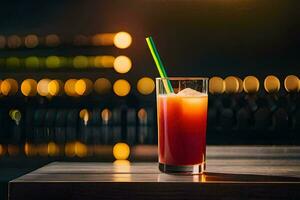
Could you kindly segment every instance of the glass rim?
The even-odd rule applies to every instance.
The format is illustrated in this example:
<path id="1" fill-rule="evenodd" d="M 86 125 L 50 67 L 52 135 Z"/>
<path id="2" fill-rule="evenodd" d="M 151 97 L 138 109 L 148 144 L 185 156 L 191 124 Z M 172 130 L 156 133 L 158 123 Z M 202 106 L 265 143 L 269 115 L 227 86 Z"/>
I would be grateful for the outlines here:
<path id="1" fill-rule="evenodd" d="M 174 81 L 178 80 L 176 81 L 191 80 L 207 80 L 210 78 L 206 77 L 162 77 L 164 78 L 160 77 L 157 77 L 156 80 L 176 80 Z"/>

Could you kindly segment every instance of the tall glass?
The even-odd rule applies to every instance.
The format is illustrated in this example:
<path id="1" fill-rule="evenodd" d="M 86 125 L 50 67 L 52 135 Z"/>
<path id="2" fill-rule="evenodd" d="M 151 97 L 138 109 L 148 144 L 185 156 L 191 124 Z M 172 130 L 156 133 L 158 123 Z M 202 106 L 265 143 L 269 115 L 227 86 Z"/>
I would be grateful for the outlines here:
<path id="1" fill-rule="evenodd" d="M 208 91 L 208 78 L 188 77 L 171 77 L 167 78 L 156 78 L 157 111 L 158 127 L 158 136 L 159 168 L 162 172 L 171 173 L 184 173 L 201 174 L 205 169 L 206 145 L 207 106 L 208 102 L 207 89 Z M 166 93 L 167 81 L 170 81 L 175 93 Z"/>

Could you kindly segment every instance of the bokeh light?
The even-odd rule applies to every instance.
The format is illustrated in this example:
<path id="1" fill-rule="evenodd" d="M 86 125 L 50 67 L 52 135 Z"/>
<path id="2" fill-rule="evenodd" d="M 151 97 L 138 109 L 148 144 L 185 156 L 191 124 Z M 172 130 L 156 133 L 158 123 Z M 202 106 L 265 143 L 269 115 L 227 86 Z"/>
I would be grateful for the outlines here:
<path id="1" fill-rule="evenodd" d="M 6 152 L 6 149 L 4 145 L 2 144 L 0 144 L 0 156 L 4 156 Z"/>
<path id="2" fill-rule="evenodd" d="M 40 61 L 38 57 L 34 56 L 30 56 L 30 57 L 25 58 L 25 67 L 28 68 L 35 68 L 33 69 L 39 68 L 40 64 Z"/>
<path id="3" fill-rule="evenodd" d="M 68 142 L 67 144 L 66 142 L 65 149 L 65 155 L 68 157 L 74 157 L 76 155 L 75 150 L 75 142 Z"/>
<path id="4" fill-rule="evenodd" d="M 212 94 L 222 94 L 225 90 L 225 84 L 223 79 L 219 77 L 215 77 L 217 76 L 210 78 L 209 81 L 209 92 Z"/>
<path id="5" fill-rule="evenodd" d="M 117 33 L 114 37 L 114 45 L 118 48 L 123 49 L 127 48 L 131 45 L 132 41 L 132 38 L 130 34 L 126 32 L 121 32 Z"/>
<path id="6" fill-rule="evenodd" d="M 151 78 L 147 77 L 144 77 L 140 79 L 137 83 L 137 88 L 140 93 L 144 95 L 148 95 L 152 93 L 153 92 L 155 88 L 155 84 L 153 80 Z"/>
<path id="7" fill-rule="evenodd" d="M 33 144 L 31 144 L 27 142 L 26 142 L 24 146 L 24 149 L 25 155 L 30 157 L 32 156 L 36 156 L 38 153 L 37 147 Z"/>
<path id="8" fill-rule="evenodd" d="M 109 46 L 114 44 L 114 38 L 115 34 L 113 33 L 104 33 L 102 34 L 97 34 L 93 36 L 92 37 L 92 44 L 95 46 Z"/>
<path id="9" fill-rule="evenodd" d="M 65 82 L 64 89 L 65 93 L 69 96 L 74 96 L 72 97 L 78 96 L 78 95 L 75 90 L 75 85 L 77 81 L 77 79 L 69 79 Z"/>
<path id="10" fill-rule="evenodd" d="M 120 160 L 125 160 L 129 157 L 130 153 L 130 147 L 125 143 L 118 143 L 114 145 L 113 150 L 113 154 L 115 158 L 115 159 Z"/>
<path id="11" fill-rule="evenodd" d="M 74 37 L 73 44 L 76 46 L 88 46 L 90 43 L 90 41 L 88 37 L 84 35 L 77 35 Z"/>
<path id="12" fill-rule="evenodd" d="M 248 76 L 244 78 L 243 83 L 244 91 L 248 93 L 254 93 L 258 92 L 260 84 L 259 85 L 259 80 L 254 76 Z"/>
<path id="13" fill-rule="evenodd" d="M 10 156 L 16 156 L 19 154 L 19 150 L 20 151 L 18 146 L 17 145 L 9 144 L 7 147 L 7 151 Z"/>
<path id="14" fill-rule="evenodd" d="M 80 142 L 75 142 L 75 152 L 76 156 L 80 157 L 84 157 L 87 156 L 88 152 L 88 149 L 86 145 Z"/>
<path id="15" fill-rule="evenodd" d="M 225 87 L 225 92 L 228 93 L 237 93 L 239 90 L 239 82 L 237 78 L 233 76 L 229 76 L 224 79 Z"/>
<path id="16" fill-rule="evenodd" d="M 93 89 L 93 84 L 91 80 L 86 78 L 84 78 L 77 80 L 77 82 L 75 84 L 75 91 L 78 95 L 83 96 L 87 95 L 91 93 Z"/>
<path id="17" fill-rule="evenodd" d="M 132 62 L 131 62 L 130 58 L 129 58 L 126 56 L 119 56 L 115 58 L 114 63 L 113 65 L 116 72 L 121 73 L 126 73 L 130 70 L 132 66 Z"/>
<path id="18" fill-rule="evenodd" d="M 81 111 L 80 109 L 79 115 L 80 119 L 82 119 L 83 120 L 85 125 L 87 125 L 88 122 L 90 118 L 91 113 L 90 115 L 90 112 L 86 109 L 82 109 Z"/>
<path id="19" fill-rule="evenodd" d="M 298 92 L 300 89 L 300 82 L 298 77 L 294 75 L 289 75 L 285 78 L 284 82 L 284 86 L 287 92 Z"/>
<path id="20" fill-rule="evenodd" d="M 2 35 L 0 35 L 0 49 L 2 49 L 6 47 L 6 37 Z"/>
<path id="21" fill-rule="evenodd" d="M 1 84 L 1 91 L 2 95 L 6 96 L 15 95 L 17 93 L 18 89 L 18 84 L 16 80 L 9 78 L 4 80 L 3 80 Z"/>
<path id="22" fill-rule="evenodd" d="M 85 56 L 75 56 L 73 60 L 73 64 L 74 68 L 87 68 L 89 65 L 89 61 L 87 57 Z"/>
<path id="23" fill-rule="evenodd" d="M 95 81 L 94 86 L 94 90 L 99 94 L 105 94 L 111 91 L 112 85 L 110 81 L 108 79 L 104 78 L 99 78 Z"/>
<path id="24" fill-rule="evenodd" d="M 21 112 L 17 109 L 13 109 L 9 111 L 9 115 L 11 118 L 13 120 L 18 124 L 20 121 L 22 117 L 22 116 Z"/>
<path id="25" fill-rule="evenodd" d="M 21 91 L 24 96 L 35 96 L 37 92 L 37 82 L 33 79 L 26 79 L 22 82 L 21 87 Z"/>
<path id="26" fill-rule="evenodd" d="M 243 90 L 243 80 L 240 78 L 236 76 L 237 81 L 238 79 L 239 86 L 238 93 L 241 93 Z"/>
<path id="27" fill-rule="evenodd" d="M 49 84 L 51 80 L 46 78 L 44 79 L 42 79 L 38 82 L 37 87 L 37 91 L 40 96 L 47 96 L 49 95 L 48 88 L 48 84 Z"/>
<path id="28" fill-rule="evenodd" d="M 147 111 L 143 108 L 141 108 L 138 112 L 138 116 L 139 122 L 143 124 L 147 122 Z"/>
<path id="29" fill-rule="evenodd" d="M 25 38 L 25 46 L 28 48 L 33 48 L 37 47 L 39 43 L 39 39 L 37 35 L 33 34 L 29 34 L 31 35 L 27 35 Z"/>
<path id="30" fill-rule="evenodd" d="M 118 96 L 124 96 L 128 95 L 131 89 L 131 87 L 128 81 L 127 81 L 123 79 L 120 79 L 118 80 L 114 83 L 113 88 L 114 93 Z"/>
<path id="31" fill-rule="evenodd" d="M 56 80 L 58 79 L 54 80 L 51 80 L 48 85 L 48 91 L 51 96 L 57 96 L 62 94 L 63 92 L 64 83 L 60 80 Z"/>
<path id="32" fill-rule="evenodd" d="M 40 143 L 37 145 L 37 149 L 38 155 L 39 155 L 43 157 L 49 156 L 48 155 L 48 144 L 44 143 Z"/>
<path id="33" fill-rule="evenodd" d="M 47 146 L 47 151 L 49 156 L 58 156 L 59 154 L 59 147 L 56 143 L 52 142 L 49 142 Z"/>
<path id="34" fill-rule="evenodd" d="M 111 119 L 112 115 L 111 111 L 108 109 L 106 108 L 102 110 L 101 115 L 102 120 L 106 125 L 107 123 L 110 119 Z"/>
<path id="35" fill-rule="evenodd" d="M 6 60 L 6 64 L 8 68 L 19 68 L 21 65 L 21 60 L 17 57 L 8 57 Z"/>
<path id="36" fill-rule="evenodd" d="M 57 56 L 48 56 L 45 61 L 46 66 L 49 68 L 59 68 L 61 65 L 60 58 Z"/>
<path id="37" fill-rule="evenodd" d="M 98 68 L 102 68 L 102 67 L 106 68 L 110 68 L 114 67 L 114 65 L 115 57 L 113 56 L 96 56 L 94 59 L 94 66 Z"/>
<path id="38" fill-rule="evenodd" d="M 16 35 L 12 35 L 8 37 L 7 40 L 7 44 L 8 48 L 14 49 L 17 48 L 21 47 L 22 43 L 22 41 L 20 37 Z"/>
<path id="39" fill-rule="evenodd" d="M 45 37 L 45 42 L 46 46 L 51 47 L 56 47 L 60 45 L 60 39 L 58 35 L 54 34 L 50 34 Z"/>
<path id="40" fill-rule="evenodd" d="M 275 76 L 274 75 L 270 75 L 266 77 L 264 81 L 264 86 L 265 90 L 269 93 L 274 93 L 279 91 L 280 87 L 280 83 L 279 79 Z"/>

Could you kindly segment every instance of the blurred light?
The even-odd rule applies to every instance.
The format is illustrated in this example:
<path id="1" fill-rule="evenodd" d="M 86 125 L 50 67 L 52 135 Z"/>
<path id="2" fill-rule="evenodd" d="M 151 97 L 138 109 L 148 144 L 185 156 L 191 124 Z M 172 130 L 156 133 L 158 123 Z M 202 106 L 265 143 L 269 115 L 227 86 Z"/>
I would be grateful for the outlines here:
<path id="1" fill-rule="evenodd" d="M 51 96 L 57 96 L 62 94 L 63 92 L 63 87 L 64 85 L 62 81 L 61 80 L 57 80 L 57 79 L 55 80 L 51 80 L 48 85 L 48 91 Z"/>
<path id="2" fill-rule="evenodd" d="M 74 38 L 73 42 L 75 46 L 85 46 L 89 45 L 90 42 L 88 37 L 84 35 L 76 35 Z"/>
<path id="3" fill-rule="evenodd" d="M 84 78 L 83 79 L 79 79 L 75 84 L 75 91 L 78 95 L 82 96 L 83 94 L 83 96 L 87 95 L 91 93 L 93 88 L 93 84 L 91 80 Z"/>
<path id="4" fill-rule="evenodd" d="M 120 96 L 124 96 L 128 95 L 129 91 L 130 93 L 131 87 L 128 81 L 127 81 L 123 79 L 120 79 L 116 81 L 113 86 L 113 89 L 116 95 Z"/>
<path id="5" fill-rule="evenodd" d="M 47 96 L 49 95 L 48 88 L 48 84 L 49 84 L 51 80 L 49 79 L 42 79 L 38 82 L 37 87 L 37 91 L 40 96 Z"/>
<path id="6" fill-rule="evenodd" d="M 79 116 L 82 120 L 83 120 L 85 125 L 87 125 L 88 120 L 89 122 L 90 115 L 89 111 L 86 109 L 82 109 L 81 111 L 80 109 Z"/>
<path id="7" fill-rule="evenodd" d="M 225 87 L 225 92 L 228 93 L 237 93 L 239 90 L 239 82 L 237 78 L 233 76 L 229 76 L 224 79 Z"/>
<path id="8" fill-rule="evenodd" d="M 11 156 L 15 156 L 19 154 L 19 147 L 17 145 L 13 145 L 9 144 L 7 148 L 8 154 Z"/>
<path id="9" fill-rule="evenodd" d="M 113 33 L 105 33 L 101 34 L 97 34 L 92 37 L 92 44 L 95 46 L 109 46 L 114 44 L 114 38 L 115 34 Z"/>
<path id="10" fill-rule="evenodd" d="M 225 90 L 225 84 L 222 78 L 218 77 L 213 77 L 209 79 L 209 92 L 212 94 L 220 94 L 224 92 Z"/>
<path id="11" fill-rule="evenodd" d="M 244 91 L 248 93 L 254 93 L 258 92 L 259 88 L 259 80 L 254 76 L 247 76 L 246 78 L 245 76 L 243 83 Z"/>
<path id="12" fill-rule="evenodd" d="M 20 111 L 16 109 L 13 109 L 9 111 L 9 115 L 14 122 L 15 120 L 16 125 L 19 125 L 19 123 L 21 119 L 22 116 Z"/>
<path id="13" fill-rule="evenodd" d="M 64 87 L 65 93 L 69 96 L 78 96 L 75 90 L 75 85 L 77 81 L 77 79 L 70 79 L 66 81 Z"/>
<path id="14" fill-rule="evenodd" d="M 45 63 L 48 68 L 59 68 L 61 65 L 60 58 L 57 56 L 48 56 L 46 59 Z"/>
<path id="15" fill-rule="evenodd" d="M 0 145 L 0 156 L 1 156 L 5 155 L 6 151 L 5 146 L 1 144 Z"/>
<path id="16" fill-rule="evenodd" d="M 130 34 L 126 32 L 121 32 L 117 33 L 114 37 L 114 45 L 118 48 L 123 49 L 127 48 L 131 45 L 132 41 L 132 38 Z"/>
<path id="17" fill-rule="evenodd" d="M 126 160 L 115 160 L 113 163 L 114 166 L 130 166 L 130 161 Z M 127 172 L 129 172 L 128 170 Z"/>
<path id="18" fill-rule="evenodd" d="M 75 56 L 73 60 L 73 66 L 76 68 L 87 68 L 89 65 L 89 61 L 87 57 L 85 56 Z"/>
<path id="19" fill-rule="evenodd" d="M 270 75 L 266 77 L 264 81 L 264 86 L 265 90 L 269 93 L 274 93 L 279 91 L 280 87 L 280 83 L 279 79 L 275 76 L 274 75 Z"/>
<path id="20" fill-rule="evenodd" d="M 115 172 L 116 172 L 113 177 L 114 181 L 121 182 L 126 181 L 126 182 L 131 180 L 131 173 L 130 175 L 131 170 L 131 166 L 129 161 L 127 160 L 115 160 L 113 163 L 113 167 Z"/>
<path id="21" fill-rule="evenodd" d="M 39 39 L 37 35 L 31 34 L 29 36 L 28 34 L 25 38 L 25 46 L 28 48 L 33 48 L 37 47 L 39 43 Z"/>
<path id="22" fill-rule="evenodd" d="M 17 68 L 21 66 L 21 62 L 19 58 L 15 57 L 8 57 L 6 60 L 6 64 L 8 68 Z"/>
<path id="23" fill-rule="evenodd" d="M 47 151 L 49 156 L 55 156 L 59 155 L 59 147 L 56 143 L 52 142 L 49 142 L 47 147 Z"/>
<path id="24" fill-rule="evenodd" d="M 65 155 L 68 157 L 74 157 L 76 155 L 75 152 L 75 143 L 73 142 L 68 142 L 67 144 L 66 142 L 65 149 Z"/>
<path id="25" fill-rule="evenodd" d="M 87 146 L 84 144 L 80 142 L 75 142 L 75 154 L 79 157 L 83 157 L 87 156 L 88 152 Z"/>
<path id="26" fill-rule="evenodd" d="M 144 77 L 140 79 L 137 83 L 137 88 L 140 93 L 144 95 L 148 95 L 152 93 L 153 92 L 155 88 L 155 84 L 153 80 L 151 78 L 147 77 Z"/>
<path id="27" fill-rule="evenodd" d="M 138 118 L 140 122 L 141 123 L 146 123 L 147 121 L 147 111 L 143 108 L 141 108 L 138 112 Z"/>
<path id="28" fill-rule="evenodd" d="M 112 115 L 111 111 L 108 109 L 106 108 L 102 110 L 101 115 L 103 122 L 107 124 L 107 122 L 111 119 Z"/>
<path id="29" fill-rule="evenodd" d="M 5 48 L 6 44 L 6 40 L 5 36 L 1 35 L 0 36 L 0 49 L 1 49 Z"/>
<path id="30" fill-rule="evenodd" d="M 15 35 L 12 35 L 8 37 L 7 40 L 7 44 L 8 48 L 12 48 L 13 49 L 21 47 L 22 43 L 21 38 L 19 36 Z"/>
<path id="31" fill-rule="evenodd" d="M 109 68 L 114 67 L 114 65 L 115 57 L 111 56 L 96 56 L 94 59 L 94 66 L 100 68 L 104 67 L 105 68 Z"/>
<path id="32" fill-rule="evenodd" d="M 60 45 L 60 39 L 58 35 L 54 34 L 49 34 L 51 35 L 47 35 L 45 39 L 46 46 L 52 47 L 56 47 Z"/>
<path id="33" fill-rule="evenodd" d="M 38 57 L 34 56 L 30 56 L 30 57 L 25 58 L 25 66 L 28 68 L 38 68 L 40 65 L 40 61 Z"/>
<path id="34" fill-rule="evenodd" d="M 30 144 L 26 142 L 24 146 L 24 151 L 26 156 L 36 156 L 38 152 L 37 153 L 37 148 L 34 146 L 36 145 Z"/>
<path id="35" fill-rule="evenodd" d="M 300 81 L 298 77 L 294 75 L 289 75 L 285 78 L 284 83 L 284 85 L 287 92 L 298 92 L 300 89 Z"/>
<path id="36" fill-rule="evenodd" d="M 4 80 L 3 80 L 1 84 L 1 92 L 4 96 L 15 95 L 17 93 L 18 89 L 18 84 L 16 80 L 9 78 Z"/>
<path id="37" fill-rule="evenodd" d="M 129 157 L 130 153 L 130 147 L 125 143 L 118 143 L 114 145 L 113 150 L 113 154 L 115 158 L 115 159 L 120 160 L 125 160 Z"/>
<path id="38" fill-rule="evenodd" d="M 243 81 L 238 77 L 235 78 L 238 80 L 239 86 L 238 93 L 242 92 L 243 90 Z"/>
<path id="39" fill-rule="evenodd" d="M 35 96 L 37 92 L 37 82 L 33 79 L 26 79 L 22 82 L 21 87 L 21 91 L 24 96 Z"/>
<path id="40" fill-rule="evenodd" d="M 111 83 L 108 79 L 104 78 L 100 78 L 96 80 L 94 84 L 94 90 L 99 94 L 105 94 L 109 92 L 110 92 L 110 91 L 112 87 Z"/>
<path id="41" fill-rule="evenodd" d="M 48 156 L 48 145 L 46 144 L 41 144 L 37 145 L 37 151 L 40 156 L 44 157 Z"/>
<path id="42" fill-rule="evenodd" d="M 113 65 L 116 72 L 121 73 L 126 73 L 130 70 L 132 66 L 132 62 L 131 62 L 130 58 L 129 58 L 126 56 L 119 56 L 115 58 Z"/>

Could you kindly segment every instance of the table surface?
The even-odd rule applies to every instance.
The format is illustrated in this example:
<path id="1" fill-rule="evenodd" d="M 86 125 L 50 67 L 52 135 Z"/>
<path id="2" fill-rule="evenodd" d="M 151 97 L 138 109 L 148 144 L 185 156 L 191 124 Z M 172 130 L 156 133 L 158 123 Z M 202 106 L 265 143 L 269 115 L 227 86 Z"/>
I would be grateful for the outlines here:
<path id="1" fill-rule="evenodd" d="M 159 197 L 161 199 L 197 199 L 201 195 L 208 199 L 236 198 L 247 199 L 300 199 L 300 147 L 287 147 L 283 146 L 279 147 L 249 146 L 212 146 L 207 148 L 207 172 L 203 175 L 174 175 L 161 173 L 158 169 L 157 163 L 130 163 L 127 161 L 118 161 L 114 163 L 80 163 L 54 162 L 39 169 L 18 178 L 9 183 L 9 191 L 10 199 L 24 199 L 24 196 L 29 199 L 51 198 L 62 199 L 66 198 L 75 199 L 88 199 L 108 197 L 112 199 L 117 199 L 121 197 L 131 198 L 140 199 L 154 199 Z M 128 195 L 128 191 L 130 191 L 132 196 Z M 54 191 L 62 191 L 57 193 Z"/>

